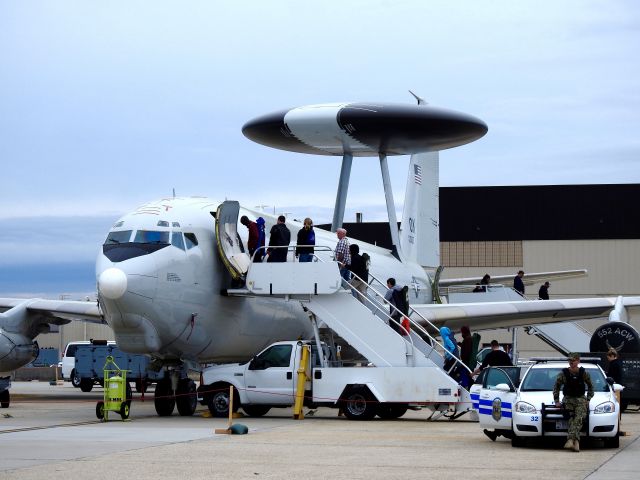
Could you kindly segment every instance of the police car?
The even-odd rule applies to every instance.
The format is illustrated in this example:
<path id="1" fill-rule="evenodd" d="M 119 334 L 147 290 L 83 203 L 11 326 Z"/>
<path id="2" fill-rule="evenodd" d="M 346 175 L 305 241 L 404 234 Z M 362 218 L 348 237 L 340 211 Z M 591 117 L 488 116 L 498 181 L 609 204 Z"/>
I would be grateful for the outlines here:
<path id="1" fill-rule="evenodd" d="M 511 439 L 514 447 L 523 445 L 527 439 L 549 437 L 566 437 L 568 426 L 568 415 L 564 409 L 555 407 L 553 397 L 553 388 L 556 378 L 561 371 L 568 366 L 566 361 L 544 361 L 528 366 L 519 382 L 521 367 L 491 367 L 482 372 L 481 383 L 476 383 L 471 389 L 472 404 L 478 413 L 480 426 L 484 429 L 504 430 Z M 582 437 L 603 439 L 605 447 L 619 448 L 619 406 L 614 391 L 622 390 L 622 386 L 608 382 L 602 369 L 597 364 L 583 363 L 581 365 L 590 374 L 594 389 L 594 395 L 589 404 L 589 413 L 583 424 Z M 562 391 L 559 398 L 562 402 Z"/>

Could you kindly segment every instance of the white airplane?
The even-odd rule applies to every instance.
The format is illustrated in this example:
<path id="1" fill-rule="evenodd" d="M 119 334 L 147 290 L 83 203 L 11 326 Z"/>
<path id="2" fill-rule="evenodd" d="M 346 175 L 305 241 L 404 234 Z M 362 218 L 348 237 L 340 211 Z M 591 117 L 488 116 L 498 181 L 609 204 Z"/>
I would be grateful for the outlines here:
<path id="1" fill-rule="evenodd" d="M 284 339 L 309 338 L 314 334 L 308 315 L 300 302 L 286 296 L 241 295 L 228 294 L 241 282 L 251 264 L 243 246 L 247 240 L 246 228 L 237 225 L 241 215 L 265 218 L 267 233 L 277 218 L 230 201 L 221 202 L 201 197 L 178 197 L 152 201 L 121 217 L 110 229 L 95 265 L 99 304 L 71 301 L 0 298 L 0 372 L 9 372 L 32 361 L 37 354 L 36 335 L 48 331 L 51 324 L 63 324 L 76 320 L 106 323 L 112 328 L 118 345 L 124 352 L 148 354 L 171 373 L 156 386 L 156 409 L 160 415 L 171 415 L 176 404 L 180 415 L 192 415 L 196 408 L 195 383 L 181 374 L 185 367 L 198 371 L 203 364 L 246 361 L 266 345 Z M 355 241 L 371 258 L 370 274 L 383 281 L 393 276 L 399 285 L 410 285 L 412 307 L 436 326 L 446 325 L 455 328 L 465 324 L 478 329 L 545 323 L 607 316 L 615 308 L 619 314 L 633 313 L 640 305 L 640 297 L 614 298 L 590 298 L 544 301 L 521 301 L 456 304 L 433 304 L 433 279 L 417 261 L 426 253 L 430 261 L 437 262 L 439 248 L 437 200 L 437 150 L 462 144 L 484 135 L 487 126 L 473 117 L 420 104 L 409 109 L 409 116 L 419 115 L 438 134 L 409 151 L 396 148 L 400 154 L 419 152 L 411 156 L 401 229 L 397 231 L 390 190 L 386 190 L 394 248 L 390 250 Z M 339 130 L 354 142 L 354 132 L 362 133 L 367 129 L 343 111 L 351 104 L 336 104 L 312 107 L 310 114 L 297 108 L 295 119 L 287 122 L 285 111 L 279 121 L 270 115 L 246 124 L 245 135 L 251 137 L 265 125 L 289 141 L 302 121 L 312 132 L 326 127 L 327 119 L 342 119 Z M 389 179 L 382 145 L 400 144 L 407 127 L 396 137 L 386 132 L 384 142 L 367 140 L 363 135 L 357 143 L 358 155 L 364 155 L 368 146 L 370 154 L 379 155 L 383 178 Z M 316 257 L 323 262 L 332 262 L 337 239 L 334 233 L 316 229 Z M 397 124 L 399 116 L 397 106 L 358 104 L 354 111 L 369 114 L 376 109 L 383 114 L 383 127 L 391 116 Z M 321 138 L 323 149 L 333 140 L 333 153 L 348 156 L 346 139 L 337 136 Z M 293 239 L 302 223 L 287 221 Z M 545 278 L 577 274 L 573 271 L 545 273 Z M 472 284 L 480 279 L 472 278 L 447 282 Z M 304 148 L 314 143 L 307 135 Z M 457 136 L 446 137 L 447 128 Z M 308 125 L 317 119 L 319 126 Z"/>

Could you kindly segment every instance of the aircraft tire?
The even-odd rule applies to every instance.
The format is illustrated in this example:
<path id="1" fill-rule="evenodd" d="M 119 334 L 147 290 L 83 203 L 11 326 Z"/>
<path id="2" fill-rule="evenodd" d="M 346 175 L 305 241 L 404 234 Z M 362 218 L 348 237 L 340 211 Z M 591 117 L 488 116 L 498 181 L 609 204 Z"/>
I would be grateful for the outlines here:
<path id="1" fill-rule="evenodd" d="M 159 380 L 156 385 L 154 397 L 154 405 L 158 416 L 170 416 L 174 410 L 176 401 L 174 393 L 171 387 L 171 381 L 168 379 Z"/>
<path id="2" fill-rule="evenodd" d="M 242 408 L 247 415 L 251 417 L 260 417 L 266 415 L 270 411 L 271 407 L 262 405 L 243 405 Z"/>
<path id="3" fill-rule="evenodd" d="M 92 389 L 94 384 L 93 379 L 87 378 L 82 378 L 80 381 L 80 385 L 79 385 L 82 392 L 91 392 Z"/>
<path id="4" fill-rule="evenodd" d="M 215 383 L 208 388 L 209 391 L 207 405 L 210 412 L 213 417 L 228 417 L 229 413 L 229 384 L 225 383 Z M 233 412 L 237 411 L 239 403 L 239 397 L 237 392 L 234 388 L 234 393 Z"/>
<path id="5" fill-rule="evenodd" d="M 196 386 L 194 381 L 185 377 L 179 381 L 176 393 L 176 404 L 178 412 L 181 416 L 190 416 L 194 414 L 197 406 L 197 401 Z"/>
<path id="6" fill-rule="evenodd" d="M 81 379 L 76 373 L 76 371 L 77 370 L 73 369 L 70 375 L 70 380 L 73 387 L 78 388 L 80 387 Z"/>
<path id="7" fill-rule="evenodd" d="M 361 386 L 353 386 L 347 390 L 341 402 L 341 406 L 344 413 L 345 417 L 351 420 L 370 420 L 374 418 L 378 409 L 378 403 L 370 392 L 368 388 Z"/>
<path id="8" fill-rule="evenodd" d="M 10 394 L 9 390 L 3 390 L 0 394 L 0 404 L 1 408 L 9 408 L 10 404 Z"/>

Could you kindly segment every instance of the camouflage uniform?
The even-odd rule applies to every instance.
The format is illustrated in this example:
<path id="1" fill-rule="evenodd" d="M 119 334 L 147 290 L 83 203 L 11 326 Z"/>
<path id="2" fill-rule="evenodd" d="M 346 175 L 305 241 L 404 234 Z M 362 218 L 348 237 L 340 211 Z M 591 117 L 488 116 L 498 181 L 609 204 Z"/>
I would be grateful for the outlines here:
<path id="1" fill-rule="evenodd" d="M 589 373 L 583 369 L 583 380 L 587 388 L 587 396 L 564 396 L 563 401 L 565 409 L 570 412 L 570 416 L 568 424 L 568 440 L 579 440 L 581 428 L 588 411 L 589 400 L 593 397 L 594 393 L 593 385 Z M 554 401 L 559 402 L 559 393 L 562 385 L 566 383 L 565 375 L 562 371 L 557 377 L 554 386 L 553 393 Z"/>

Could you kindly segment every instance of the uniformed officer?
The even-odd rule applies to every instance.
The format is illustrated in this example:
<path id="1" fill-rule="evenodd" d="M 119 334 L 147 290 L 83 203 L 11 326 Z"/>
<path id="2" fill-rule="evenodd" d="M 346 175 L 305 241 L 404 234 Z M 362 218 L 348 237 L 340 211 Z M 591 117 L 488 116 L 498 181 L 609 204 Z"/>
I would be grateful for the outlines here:
<path id="1" fill-rule="evenodd" d="M 561 373 L 557 376 L 554 386 L 553 395 L 556 407 L 560 407 L 559 394 L 561 386 L 564 385 L 563 390 L 563 400 L 564 408 L 569 411 L 570 415 L 568 426 L 568 436 L 564 448 L 579 452 L 579 443 L 580 433 L 584 419 L 588 412 L 589 400 L 593 397 L 594 393 L 593 385 L 590 376 L 583 367 L 579 367 L 580 356 L 577 352 L 568 354 L 569 368 L 564 368 Z M 587 389 L 587 394 L 585 399 L 585 389 Z"/>

